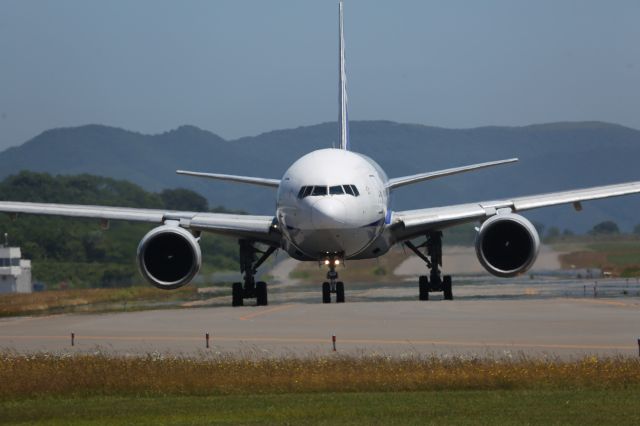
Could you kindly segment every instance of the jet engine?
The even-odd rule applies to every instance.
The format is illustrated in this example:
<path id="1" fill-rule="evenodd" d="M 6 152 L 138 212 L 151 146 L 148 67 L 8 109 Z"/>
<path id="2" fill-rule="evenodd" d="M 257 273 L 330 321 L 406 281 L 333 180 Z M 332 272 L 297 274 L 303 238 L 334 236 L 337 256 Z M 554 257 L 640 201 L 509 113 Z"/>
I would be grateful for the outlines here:
<path id="1" fill-rule="evenodd" d="M 485 221 L 481 226 L 477 235 L 475 245 L 478 258 L 483 267 L 492 274 L 501 277 L 511 277 L 527 271 L 534 263 L 538 255 L 540 243 L 538 233 L 532 223 L 522 216 L 514 214 L 498 214 Z"/>
<path id="2" fill-rule="evenodd" d="M 198 240 L 188 231 L 178 226 L 163 225 L 153 229 L 142 238 L 137 251 L 138 264 L 141 274 L 154 286 L 161 289 L 175 289 L 183 286 L 190 282 L 199 271 L 202 261 L 201 251 Z"/>

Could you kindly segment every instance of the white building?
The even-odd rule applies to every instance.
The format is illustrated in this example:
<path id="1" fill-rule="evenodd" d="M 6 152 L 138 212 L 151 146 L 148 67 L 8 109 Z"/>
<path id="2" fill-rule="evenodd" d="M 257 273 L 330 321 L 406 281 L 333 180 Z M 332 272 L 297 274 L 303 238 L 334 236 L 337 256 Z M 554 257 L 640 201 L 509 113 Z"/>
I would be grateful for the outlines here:
<path id="1" fill-rule="evenodd" d="M 33 290 L 31 272 L 31 260 L 26 260 L 21 258 L 21 251 L 19 247 L 8 247 L 0 246 L 0 294 L 5 293 L 31 293 Z"/>

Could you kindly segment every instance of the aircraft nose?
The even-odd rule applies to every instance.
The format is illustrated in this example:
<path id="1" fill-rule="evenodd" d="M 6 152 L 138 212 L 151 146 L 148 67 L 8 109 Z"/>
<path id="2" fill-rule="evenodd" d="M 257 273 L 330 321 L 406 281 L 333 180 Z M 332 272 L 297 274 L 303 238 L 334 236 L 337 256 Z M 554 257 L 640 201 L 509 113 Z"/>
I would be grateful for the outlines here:
<path id="1" fill-rule="evenodd" d="M 312 207 L 312 221 L 315 229 L 337 229 L 345 227 L 347 216 L 347 211 L 345 205 L 339 200 L 332 197 L 323 198 L 315 202 Z"/>

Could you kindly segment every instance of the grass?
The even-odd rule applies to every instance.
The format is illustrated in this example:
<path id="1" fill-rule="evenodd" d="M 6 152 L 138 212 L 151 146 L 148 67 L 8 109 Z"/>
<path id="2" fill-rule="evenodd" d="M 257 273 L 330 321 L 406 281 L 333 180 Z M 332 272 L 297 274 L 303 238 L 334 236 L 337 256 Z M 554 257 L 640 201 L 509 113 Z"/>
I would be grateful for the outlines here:
<path id="1" fill-rule="evenodd" d="M 195 358 L 165 356 L 150 354 L 144 357 L 113 357 L 101 354 L 52 355 L 0 352 L 0 423 L 83 424 L 376 424 L 640 424 L 640 359 L 619 357 L 609 358 L 587 357 L 575 360 L 508 358 L 497 359 L 460 357 L 451 358 L 423 357 L 347 356 L 259 359 L 212 355 Z"/>
<path id="2" fill-rule="evenodd" d="M 636 236 L 592 236 L 574 237 L 568 241 L 561 241 L 553 243 L 554 250 L 567 252 L 559 257 L 563 267 L 568 269 L 573 267 L 582 269 L 597 268 L 610 272 L 615 276 L 632 277 L 637 276 L 640 269 L 640 239 Z"/>
<path id="3" fill-rule="evenodd" d="M 198 358 L 178 357 L 167 357 L 151 354 L 144 357 L 114 357 L 103 354 L 52 355 L 46 354 L 22 355 L 5 352 L 0 357 L 0 399 L 60 396 L 120 396 L 124 395 L 147 396 L 181 395 L 194 396 L 271 393 L 362 392 L 394 392 L 456 390 L 491 390 L 591 388 L 595 389 L 634 388 L 640 389 L 640 360 L 627 358 L 606 358 L 588 357 L 573 361 L 550 360 L 521 358 L 514 360 L 507 359 L 425 358 L 418 357 L 398 358 L 379 356 L 357 357 L 341 356 L 302 358 L 253 359 L 249 357 L 238 358 L 226 355 L 203 356 Z"/>
<path id="4" fill-rule="evenodd" d="M 159 425 L 168 424 L 349 424 L 418 424 L 555 424 L 600 425 L 604 424 L 631 425 L 640 423 L 639 399 L 637 389 L 612 390 L 567 390 L 463 391 L 336 393 L 241 395 L 194 397 L 167 396 L 132 398 L 117 397 L 61 398 L 32 399 L 0 402 L 0 423 L 32 423 L 58 425 L 98 425 L 121 424 Z"/>
<path id="5" fill-rule="evenodd" d="M 400 281 L 401 279 L 393 275 L 393 271 L 409 256 L 409 252 L 405 253 L 399 248 L 394 248 L 388 253 L 376 259 L 349 261 L 337 268 L 341 281 L 351 282 L 386 283 Z M 290 273 L 289 278 L 305 282 L 312 282 L 316 284 L 323 281 L 327 271 L 327 267 L 314 262 L 300 262 L 295 269 Z"/>
<path id="6" fill-rule="evenodd" d="M 195 300 L 199 298 L 196 286 L 187 286 L 177 290 L 165 291 L 148 286 L 111 289 L 82 289 L 36 292 L 28 294 L 6 294 L 0 295 L 0 317 L 27 315 L 93 311 L 91 312 L 99 312 L 130 309 L 141 303 L 178 301 L 187 300 Z"/>

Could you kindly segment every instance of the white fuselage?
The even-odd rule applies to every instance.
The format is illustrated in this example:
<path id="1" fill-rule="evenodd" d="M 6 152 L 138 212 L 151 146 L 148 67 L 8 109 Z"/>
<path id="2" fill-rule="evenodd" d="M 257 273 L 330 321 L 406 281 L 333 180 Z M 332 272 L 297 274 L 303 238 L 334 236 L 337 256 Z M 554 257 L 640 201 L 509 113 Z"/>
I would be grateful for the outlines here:
<path id="1" fill-rule="evenodd" d="M 277 197 L 277 219 L 284 236 L 284 247 L 292 257 L 302 260 L 320 260 L 331 257 L 346 259 L 363 257 L 363 255 L 382 234 L 389 219 L 389 195 L 386 187 L 387 177 L 383 170 L 370 158 L 350 151 L 338 149 L 323 149 L 309 153 L 298 160 L 285 172 L 279 187 Z"/>

